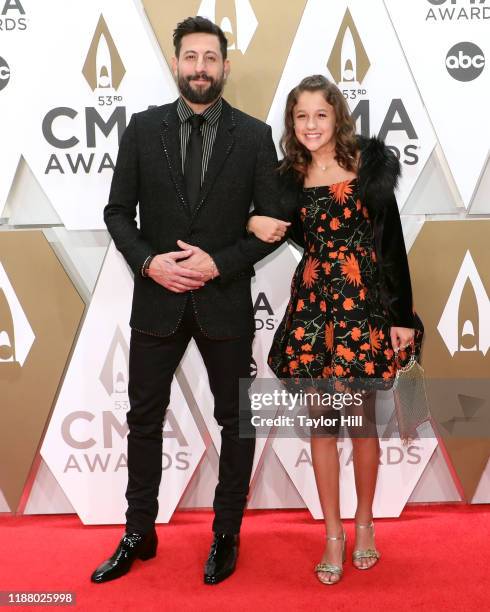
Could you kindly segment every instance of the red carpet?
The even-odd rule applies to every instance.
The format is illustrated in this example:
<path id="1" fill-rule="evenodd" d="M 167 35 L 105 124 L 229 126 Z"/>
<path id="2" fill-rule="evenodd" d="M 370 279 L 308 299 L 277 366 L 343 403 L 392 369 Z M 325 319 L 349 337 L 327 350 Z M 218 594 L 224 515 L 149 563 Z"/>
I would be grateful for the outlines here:
<path id="1" fill-rule="evenodd" d="M 377 544 L 383 556 L 376 568 L 364 572 L 354 569 L 350 561 L 353 542 L 353 521 L 345 521 L 348 540 L 348 558 L 341 584 L 326 587 L 316 580 L 312 569 L 322 555 L 324 540 L 322 523 L 313 521 L 307 511 L 251 511 L 246 514 L 242 531 L 241 551 L 236 574 L 217 586 L 202 585 L 202 567 L 208 552 L 212 514 L 208 512 L 181 511 L 175 514 L 171 524 L 157 526 L 160 543 L 157 558 L 145 562 L 137 561 L 128 575 L 111 583 L 94 585 L 89 582 L 90 573 L 98 563 L 111 554 L 122 534 L 121 526 L 83 526 L 76 516 L 37 516 L 15 517 L 0 514 L 0 590 L 60 590 L 77 592 L 77 610 L 98 611 L 229 611 L 251 610 L 255 612 L 293 610 L 350 610 L 370 612 L 390 608 L 397 612 L 408 610 L 481 610 L 490 608 L 489 578 L 490 556 L 490 507 L 483 505 L 419 505 L 408 507 L 399 519 L 377 519 Z M 41 607 L 17 608 L 33 610 Z"/>

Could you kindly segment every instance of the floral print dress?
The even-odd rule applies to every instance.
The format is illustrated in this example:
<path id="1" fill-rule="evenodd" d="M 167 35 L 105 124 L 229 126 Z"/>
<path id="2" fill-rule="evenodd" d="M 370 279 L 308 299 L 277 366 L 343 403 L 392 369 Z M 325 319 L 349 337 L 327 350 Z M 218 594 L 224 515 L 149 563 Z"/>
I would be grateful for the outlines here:
<path id="1" fill-rule="evenodd" d="M 291 285 L 291 297 L 283 319 L 276 331 L 268 360 L 270 367 L 279 378 L 338 378 L 351 381 L 368 378 L 381 382 L 381 387 L 391 385 L 396 372 L 395 356 L 391 345 L 388 315 L 381 302 L 378 271 L 372 228 L 367 209 L 359 199 L 357 177 L 327 186 L 302 188 L 299 205 L 305 245 L 303 256 L 294 274 Z"/>

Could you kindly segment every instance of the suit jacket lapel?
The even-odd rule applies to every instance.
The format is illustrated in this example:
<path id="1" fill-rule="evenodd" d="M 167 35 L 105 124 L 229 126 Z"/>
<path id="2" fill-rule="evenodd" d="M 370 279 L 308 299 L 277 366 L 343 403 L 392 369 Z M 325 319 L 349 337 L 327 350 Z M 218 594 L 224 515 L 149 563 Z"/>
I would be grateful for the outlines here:
<path id="1" fill-rule="evenodd" d="M 220 172 L 225 161 L 232 149 L 234 142 L 234 138 L 232 134 L 235 124 L 235 120 L 232 107 L 223 99 L 222 113 L 220 118 L 216 136 L 211 155 L 201 190 L 199 203 L 195 208 L 193 212 L 193 217 L 204 203 L 216 179 Z"/>
<path id="2" fill-rule="evenodd" d="M 180 146 L 180 121 L 176 110 L 177 102 L 174 102 L 169 108 L 162 121 L 160 133 L 165 155 L 176 191 L 183 206 L 189 213 L 189 208 L 182 169 L 181 153 Z"/>

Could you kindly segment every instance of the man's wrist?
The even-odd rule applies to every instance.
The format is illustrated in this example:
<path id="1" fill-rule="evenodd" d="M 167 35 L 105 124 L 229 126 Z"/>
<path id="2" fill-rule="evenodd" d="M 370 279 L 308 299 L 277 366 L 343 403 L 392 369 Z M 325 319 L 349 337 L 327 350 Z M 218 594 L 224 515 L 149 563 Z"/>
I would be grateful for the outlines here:
<path id="1" fill-rule="evenodd" d="M 211 256 L 210 259 L 211 263 L 211 267 L 210 274 L 212 280 L 218 276 L 219 276 L 219 271 L 217 267 L 213 258 Z"/>
<path id="2" fill-rule="evenodd" d="M 145 260 L 141 268 L 141 275 L 145 278 L 147 278 L 150 265 L 153 259 L 156 255 L 157 254 L 150 254 Z"/>
<path id="3" fill-rule="evenodd" d="M 246 227 L 246 230 L 248 235 L 254 235 L 253 226 L 253 217 L 256 216 L 255 214 L 250 216 L 249 217 Z"/>

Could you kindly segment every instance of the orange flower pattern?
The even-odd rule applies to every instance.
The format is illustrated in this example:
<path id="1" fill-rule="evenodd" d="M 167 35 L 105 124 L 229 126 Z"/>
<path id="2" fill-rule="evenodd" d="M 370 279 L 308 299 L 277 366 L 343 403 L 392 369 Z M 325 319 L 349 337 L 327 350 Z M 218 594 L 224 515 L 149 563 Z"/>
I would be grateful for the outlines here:
<path id="1" fill-rule="evenodd" d="M 371 224 L 367 210 L 360 202 L 356 178 L 323 187 L 303 188 L 299 206 L 305 241 L 305 251 L 291 282 L 291 297 L 283 319 L 276 331 L 268 362 L 278 377 L 317 378 L 345 377 L 349 380 L 375 378 L 386 382 L 386 387 L 392 383 L 396 370 L 390 338 L 388 315 L 382 304 L 379 288 L 380 284 Z"/>
<path id="2" fill-rule="evenodd" d="M 320 263 L 317 259 L 309 256 L 303 270 L 303 282 L 304 286 L 308 288 L 312 287 L 314 283 L 318 277 L 318 268 Z"/>

